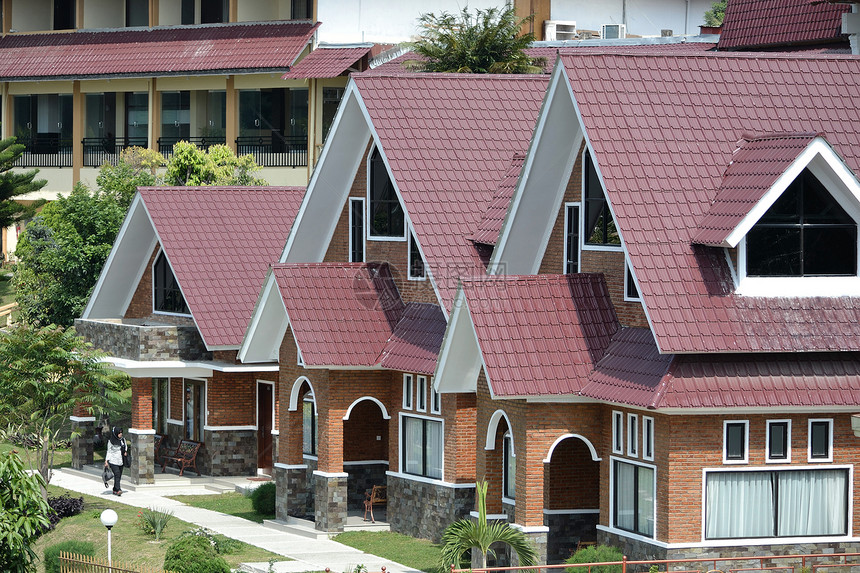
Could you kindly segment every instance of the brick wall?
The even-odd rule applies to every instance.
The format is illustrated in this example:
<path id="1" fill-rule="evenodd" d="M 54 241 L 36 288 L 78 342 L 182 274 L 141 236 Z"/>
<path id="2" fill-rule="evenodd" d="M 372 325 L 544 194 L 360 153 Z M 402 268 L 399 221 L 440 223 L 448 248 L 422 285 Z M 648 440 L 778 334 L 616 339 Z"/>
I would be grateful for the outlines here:
<path id="1" fill-rule="evenodd" d="M 152 429 L 152 421 L 153 417 L 152 406 L 152 378 L 131 378 L 132 393 L 131 400 L 131 427 L 141 430 L 144 429 Z"/>
<path id="2" fill-rule="evenodd" d="M 557 445 L 553 452 L 551 463 L 545 465 L 544 505 L 546 509 L 555 510 L 584 509 L 598 509 L 600 501 L 599 462 L 593 461 L 590 450 L 583 441 L 576 439 L 566 439 Z"/>
<path id="3" fill-rule="evenodd" d="M 153 308 L 152 287 L 152 267 L 156 255 L 160 249 L 160 245 L 156 245 L 150 258 L 147 264 L 144 272 L 126 311 L 125 318 L 142 318 L 150 316 Z"/>
<path id="4" fill-rule="evenodd" d="M 350 419 L 343 421 L 344 433 L 344 461 L 388 460 L 388 444 L 389 438 L 388 425 L 390 421 L 383 418 L 382 413 L 378 405 L 371 401 L 367 400 L 357 403 L 350 413 Z"/>

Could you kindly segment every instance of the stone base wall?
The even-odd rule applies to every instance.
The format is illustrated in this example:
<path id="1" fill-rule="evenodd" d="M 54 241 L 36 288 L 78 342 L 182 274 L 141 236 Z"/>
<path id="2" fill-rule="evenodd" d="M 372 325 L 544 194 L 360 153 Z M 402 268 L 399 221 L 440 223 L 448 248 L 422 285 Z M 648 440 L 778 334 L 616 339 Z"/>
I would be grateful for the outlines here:
<path id="1" fill-rule="evenodd" d="M 154 434 L 138 434 L 129 432 L 126 436 L 126 440 L 129 450 L 131 462 L 131 467 L 125 470 L 123 477 L 135 484 L 145 484 L 154 483 L 155 462 L 154 455 Z"/>
<path id="2" fill-rule="evenodd" d="M 93 464 L 94 445 L 93 441 L 95 426 L 95 421 L 72 421 L 71 424 L 72 431 L 80 434 L 72 440 L 72 467 L 76 469 L 82 469 L 84 466 Z"/>
<path id="3" fill-rule="evenodd" d="M 287 469 L 274 467 L 274 477 L 276 485 L 276 518 L 285 521 L 288 517 L 292 517 L 314 521 L 314 493 L 309 486 L 313 483 L 312 468 L 299 468 Z"/>
<path id="4" fill-rule="evenodd" d="M 446 527 L 455 521 L 468 516 L 474 505 L 475 487 L 458 488 L 416 481 L 389 474 L 387 478 L 388 492 L 388 520 L 393 531 L 414 537 L 429 539 L 438 543 Z"/>
<path id="5" fill-rule="evenodd" d="M 316 502 L 315 507 L 315 525 L 317 530 L 329 532 L 343 532 L 346 523 L 347 511 L 347 476 L 327 477 L 329 476 L 313 475 Z"/>
<path id="6" fill-rule="evenodd" d="M 257 474 L 257 432 L 252 430 L 210 431 L 206 430 L 204 434 L 204 443 L 207 455 L 203 457 L 198 453 L 198 468 L 204 473 L 214 476 L 253 476 Z"/>
<path id="7" fill-rule="evenodd" d="M 599 521 L 599 513 L 584 514 L 576 513 L 565 513 L 563 514 L 544 514 L 544 525 L 549 528 L 549 532 L 547 548 L 547 564 L 558 564 L 564 562 L 576 548 L 580 541 L 592 542 L 597 540 L 597 532 L 596 527 Z"/>
<path id="8" fill-rule="evenodd" d="M 374 485 L 379 485 L 383 486 L 387 485 L 387 478 L 386 473 L 388 469 L 388 463 L 378 463 L 376 464 L 347 465 L 343 468 L 349 474 L 347 486 L 347 506 L 349 510 L 357 510 L 364 511 L 364 502 L 366 498 L 365 492 L 371 490 Z"/>

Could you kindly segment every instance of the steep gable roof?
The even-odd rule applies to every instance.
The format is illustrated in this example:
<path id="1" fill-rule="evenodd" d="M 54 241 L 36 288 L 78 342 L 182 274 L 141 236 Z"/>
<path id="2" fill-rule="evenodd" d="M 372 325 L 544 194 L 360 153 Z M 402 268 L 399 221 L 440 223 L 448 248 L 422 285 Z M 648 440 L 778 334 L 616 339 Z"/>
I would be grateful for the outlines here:
<path id="1" fill-rule="evenodd" d="M 134 76 L 221 73 L 289 69 L 311 40 L 319 24 L 283 21 L 277 22 L 242 23 L 160 27 L 141 29 L 107 30 L 81 30 L 70 32 L 35 34 L 8 34 L 0 38 L 0 80 L 6 81 L 45 78 L 55 79 L 68 78 Z"/>
<path id="2" fill-rule="evenodd" d="M 474 242 L 486 245 L 495 245 L 511 200 L 520 173 L 525 159 L 525 154 L 516 154 L 513 159 L 510 167 L 499 184 L 492 200 L 488 206 L 475 232 L 470 238 Z"/>
<path id="3" fill-rule="evenodd" d="M 719 50 L 737 50 L 805 44 L 825 44 L 837 42 L 845 42 L 845 36 L 841 33 L 842 14 L 850 11 L 850 7 L 844 4 L 817 3 L 809 0 L 731 0 L 727 5 L 718 44 Z"/>
<path id="4" fill-rule="evenodd" d="M 337 47 L 321 45 L 307 55 L 294 65 L 283 75 L 282 79 L 329 78 L 334 78 L 348 71 L 360 71 L 350 69 L 370 53 L 371 45 Z"/>
<path id="5" fill-rule="evenodd" d="M 435 371 L 439 351 L 447 323 L 440 307 L 434 304 L 420 303 L 408 303 L 399 322 L 398 322 L 384 348 L 379 361 L 381 367 L 393 370 L 399 370 L 430 375 Z"/>

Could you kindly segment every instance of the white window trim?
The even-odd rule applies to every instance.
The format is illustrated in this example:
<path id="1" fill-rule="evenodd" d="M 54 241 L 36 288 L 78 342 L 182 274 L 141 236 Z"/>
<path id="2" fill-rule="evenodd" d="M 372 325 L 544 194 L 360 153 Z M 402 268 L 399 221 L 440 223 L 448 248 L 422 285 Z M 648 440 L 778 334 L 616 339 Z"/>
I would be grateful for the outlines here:
<path id="1" fill-rule="evenodd" d="M 403 391 L 402 408 L 405 410 L 412 410 L 414 406 L 414 378 L 412 374 L 403 374 Z"/>
<path id="2" fill-rule="evenodd" d="M 305 366 L 301 351 L 297 344 L 296 348 L 297 358 L 297 366 L 305 367 L 303 366 Z"/>
<path id="3" fill-rule="evenodd" d="M 776 419 L 774 420 L 767 420 L 766 425 L 765 447 L 766 451 L 766 463 L 781 463 L 783 464 L 791 462 L 792 444 L 791 445 L 792 424 L 791 419 Z M 776 424 L 779 423 L 787 423 L 786 440 L 786 458 L 772 458 L 770 450 L 770 429 L 772 424 Z"/>
<path id="4" fill-rule="evenodd" d="M 428 420 L 441 423 L 441 428 L 444 446 L 445 432 L 445 419 L 426 415 L 415 414 L 410 412 L 399 412 L 398 429 L 398 474 L 404 477 L 408 477 L 412 479 L 418 478 L 417 481 L 421 481 L 432 480 L 432 483 L 440 483 L 444 481 L 445 473 L 445 456 L 443 451 L 442 460 L 442 478 L 433 478 L 405 472 L 405 458 L 403 452 L 405 433 L 403 430 L 403 418 L 412 418 Z"/>
<path id="5" fill-rule="evenodd" d="M 353 203 L 360 203 L 362 216 L 363 227 L 367 228 L 367 221 L 365 205 L 365 198 L 357 197 L 349 197 L 348 224 L 348 251 L 350 260 L 353 249 L 352 215 Z M 362 241 L 362 261 L 366 261 L 366 241 Z M 366 231 L 363 230 L 362 236 L 366 236 Z"/>
<path id="6" fill-rule="evenodd" d="M 629 262 L 625 260 L 624 279 L 624 296 L 623 300 L 629 302 L 642 302 L 641 295 L 634 297 L 629 294 L 628 289 L 628 282 L 630 278 L 632 278 L 637 289 L 638 292 L 639 288 L 638 282 L 635 277 L 632 273 Z"/>
<path id="7" fill-rule="evenodd" d="M 189 317 L 194 316 L 190 313 L 180 313 L 156 310 L 155 307 L 155 288 L 156 274 L 155 267 L 159 258 L 164 252 L 162 247 L 159 247 L 159 249 L 152 261 L 150 268 L 150 282 L 151 303 L 152 313 L 155 314 L 168 316 Z M 166 254 L 164 256 L 168 266 L 176 281 L 184 300 L 184 295 L 178 281 L 175 276 L 172 266 Z M 188 306 L 187 300 L 185 302 L 186 306 Z"/>
<path id="8" fill-rule="evenodd" d="M 441 394 L 436 390 L 433 378 L 431 376 L 429 385 L 430 387 L 430 409 L 431 413 L 439 415 L 441 414 L 442 398 Z M 438 399 L 438 409 L 436 405 Z"/>
<path id="9" fill-rule="evenodd" d="M 599 251 L 618 252 L 623 250 L 623 243 L 618 245 L 587 245 L 584 226 L 585 225 L 586 193 L 585 182 L 586 178 L 585 173 L 585 157 L 588 152 L 587 146 L 581 155 L 580 161 L 581 183 L 582 210 L 580 214 L 580 252 L 585 250 L 594 251 Z M 613 221 L 617 220 L 614 212 L 606 194 L 605 188 L 602 189 L 609 209 L 613 217 Z M 601 178 L 599 172 L 597 177 Z"/>
<path id="10" fill-rule="evenodd" d="M 734 465 L 749 464 L 749 420 L 723 420 L 723 435 L 722 458 L 723 464 L 730 465 Z M 744 458 L 741 460 L 732 460 L 727 458 L 728 453 L 727 450 L 727 428 L 729 424 L 742 424 L 744 427 Z"/>
<path id="11" fill-rule="evenodd" d="M 629 536 L 635 536 L 643 540 L 650 541 L 656 540 L 657 536 L 657 527 L 656 520 L 658 515 L 657 492 L 658 470 L 656 465 L 643 462 L 615 456 L 610 456 L 609 487 L 609 511 L 610 529 L 620 532 L 623 532 Z M 654 477 L 652 489 L 653 509 L 653 513 L 655 520 L 653 537 L 648 537 L 643 534 L 629 531 L 625 529 L 618 528 L 614 522 L 614 466 L 615 461 L 643 467 L 650 468 L 654 471 Z"/>
<path id="12" fill-rule="evenodd" d="M 399 242 L 408 241 L 409 227 L 404 208 L 404 236 L 377 236 L 371 235 L 371 229 L 369 213 L 372 203 L 370 196 L 371 184 L 371 159 L 373 154 L 377 148 L 375 142 L 367 155 L 366 164 L 366 195 L 368 215 L 365 220 L 365 241 Z M 386 157 L 380 153 L 389 178 L 395 188 L 395 195 L 400 202 L 400 196 L 399 191 L 396 186 L 390 172 Z M 401 203 L 401 209 L 403 209 L 402 201 Z"/>
<path id="13" fill-rule="evenodd" d="M 423 265 L 423 274 L 420 276 L 412 276 L 412 270 L 411 266 L 412 256 L 412 250 L 413 242 L 417 248 L 417 239 L 415 239 L 413 230 L 410 225 L 408 232 L 407 253 L 407 279 L 413 281 L 425 281 L 427 278 L 427 270 L 426 261 L 418 248 L 418 253 L 421 258 Z"/>
<path id="14" fill-rule="evenodd" d="M 503 436 L 503 454 L 502 458 L 503 486 L 502 502 L 512 505 L 515 505 L 515 498 L 511 498 L 506 495 L 507 493 L 505 486 L 505 475 L 507 471 L 507 466 L 505 462 L 505 453 L 509 452 L 511 457 L 515 459 L 516 457 L 513 441 L 513 435 L 509 429 Z M 514 483 L 517 475 L 513 475 Z M 510 444 L 510 448 L 508 451 L 508 444 Z"/>
<path id="15" fill-rule="evenodd" d="M 578 253 L 577 260 L 577 272 L 580 272 L 581 262 L 581 235 L 580 231 L 582 227 L 580 220 L 582 219 L 582 204 L 579 202 L 564 202 L 564 227 L 562 268 L 561 273 L 566 275 L 567 271 L 567 261 L 569 257 L 568 248 L 567 234 L 569 226 L 569 209 L 574 207 L 579 209 L 579 216 L 576 224 L 579 236 L 575 247 Z"/>
<path id="16" fill-rule="evenodd" d="M 827 469 L 847 469 L 848 473 L 847 515 L 848 531 L 846 536 L 777 537 L 761 538 L 706 539 L 706 532 L 707 474 L 711 472 L 726 472 L 726 468 L 714 467 L 708 467 L 702 468 L 701 499 L 700 515 L 701 527 L 701 542 L 710 546 L 767 545 L 774 544 L 813 543 L 819 542 L 826 543 L 837 541 L 856 539 L 852 536 L 853 528 L 854 468 L 853 464 L 828 466 Z M 775 465 L 764 467 L 755 466 L 731 469 L 731 471 L 743 472 L 748 471 L 796 471 L 821 469 L 814 465 Z"/>
<path id="17" fill-rule="evenodd" d="M 612 453 L 623 455 L 624 451 L 623 414 L 621 411 L 612 411 Z M 620 443 L 619 443 L 618 437 L 620 437 Z"/>
<path id="18" fill-rule="evenodd" d="M 278 422 L 275 413 L 275 405 L 277 401 L 275 390 L 275 382 L 257 379 L 257 394 L 255 398 L 256 402 L 255 413 L 255 430 L 259 430 L 260 423 L 259 418 L 259 386 L 264 384 L 272 386 L 272 398 L 271 417 L 273 426 L 272 431 L 277 430 Z"/>
<path id="19" fill-rule="evenodd" d="M 426 412 L 428 408 L 427 405 L 428 396 L 427 387 L 427 377 L 423 375 L 416 375 L 416 390 L 414 398 L 415 404 L 415 411 L 420 412 Z M 421 403 L 421 396 L 423 392 L 423 407 Z"/>
<path id="20" fill-rule="evenodd" d="M 642 416 L 642 460 L 654 461 L 655 442 L 654 439 L 655 434 L 654 421 L 654 417 Z M 647 445 L 649 442 L 651 451 L 649 456 Z"/>
<path id="21" fill-rule="evenodd" d="M 811 418 L 808 420 L 807 431 L 807 459 L 809 463 L 832 463 L 833 459 L 833 437 L 834 424 L 832 418 Z M 812 458 L 812 440 L 811 431 L 813 422 L 825 422 L 829 424 L 829 429 L 828 458 Z"/>
<path id="22" fill-rule="evenodd" d="M 627 456 L 634 458 L 638 457 L 638 445 L 639 441 L 638 434 L 638 415 L 633 413 L 627 413 L 627 429 L 628 433 L 627 438 Z"/>

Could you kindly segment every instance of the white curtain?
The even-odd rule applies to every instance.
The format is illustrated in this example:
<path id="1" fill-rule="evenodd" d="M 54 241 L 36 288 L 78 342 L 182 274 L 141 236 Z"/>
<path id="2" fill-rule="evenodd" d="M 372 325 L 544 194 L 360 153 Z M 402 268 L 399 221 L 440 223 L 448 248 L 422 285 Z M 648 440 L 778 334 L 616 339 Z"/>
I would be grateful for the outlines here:
<path id="1" fill-rule="evenodd" d="M 642 534 L 648 536 L 653 537 L 654 533 L 654 469 L 639 466 L 637 469 L 638 473 L 638 526 L 637 531 Z"/>
<path id="2" fill-rule="evenodd" d="M 417 474 L 421 474 L 422 470 L 423 428 L 423 424 L 421 419 L 408 417 L 404 417 L 405 470 L 408 473 Z"/>
<path id="3" fill-rule="evenodd" d="M 443 440 L 442 423 L 433 421 L 425 421 L 427 433 L 427 466 L 426 473 L 427 477 L 442 479 L 443 455 Z"/>
<path id="4" fill-rule="evenodd" d="M 616 515 L 615 526 L 630 531 L 634 531 L 635 519 L 635 499 L 637 492 L 634 486 L 635 471 L 636 467 L 635 465 L 617 462 L 615 464 L 615 484 L 616 493 L 615 500 L 616 504 L 615 511 Z"/>
<path id="5" fill-rule="evenodd" d="M 706 498 L 706 538 L 712 539 L 729 538 L 774 537 L 774 474 L 770 472 L 712 472 L 707 475 Z"/>
<path id="6" fill-rule="evenodd" d="M 846 533 L 847 482 L 847 472 L 843 470 L 815 470 L 811 471 L 785 471 L 779 473 L 778 534 L 784 536 L 837 535 Z"/>

